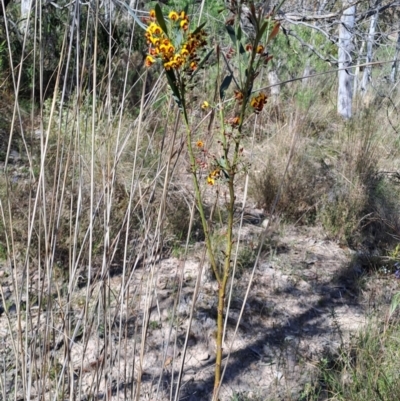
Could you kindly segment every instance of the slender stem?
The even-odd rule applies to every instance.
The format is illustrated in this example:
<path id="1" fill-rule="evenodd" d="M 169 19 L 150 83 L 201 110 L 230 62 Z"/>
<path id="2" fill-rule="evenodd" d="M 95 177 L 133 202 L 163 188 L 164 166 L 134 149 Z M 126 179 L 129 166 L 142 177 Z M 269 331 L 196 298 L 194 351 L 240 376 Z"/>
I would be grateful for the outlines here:
<path id="1" fill-rule="evenodd" d="M 228 211 L 228 220 L 226 238 L 226 245 L 224 265 L 223 276 L 222 281 L 219 286 L 218 295 L 217 324 L 216 353 L 215 378 L 213 400 L 218 400 L 218 391 L 220 384 L 222 367 L 223 347 L 223 342 L 224 314 L 226 289 L 227 283 L 231 274 L 231 267 L 233 236 L 234 211 L 235 193 L 234 181 L 236 164 L 236 155 L 237 151 L 235 149 L 234 163 L 230 172 L 228 184 L 229 190 L 229 203 L 227 207 Z"/>
<path id="2" fill-rule="evenodd" d="M 225 303 L 225 295 L 228 277 L 225 273 L 223 278 L 218 290 L 217 328 L 216 349 L 216 356 L 215 373 L 214 388 L 213 401 L 218 401 L 218 391 L 220 384 L 221 379 L 222 363 L 223 349 L 222 345 L 223 333 L 224 311 Z"/>
<path id="3" fill-rule="evenodd" d="M 185 102 L 183 96 L 182 102 L 184 119 L 187 131 L 187 143 L 192 176 L 195 189 L 195 194 L 197 206 L 200 216 L 205 237 L 207 251 L 213 271 L 219 284 L 221 281 L 221 279 L 214 253 L 212 245 L 211 233 L 210 232 L 207 220 L 205 216 L 203 201 L 202 200 L 199 182 L 197 175 L 196 162 L 193 150 L 192 141 L 192 135 L 191 130 L 189 124 Z"/>

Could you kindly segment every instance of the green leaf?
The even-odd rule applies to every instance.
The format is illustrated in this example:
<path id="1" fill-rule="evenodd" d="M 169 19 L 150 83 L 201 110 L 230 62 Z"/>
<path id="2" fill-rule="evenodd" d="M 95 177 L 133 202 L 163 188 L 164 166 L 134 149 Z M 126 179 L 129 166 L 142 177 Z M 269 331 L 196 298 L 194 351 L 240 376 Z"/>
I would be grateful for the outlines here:
<path id="1" fill-rule="evenodd" d="M 235 30 L 230 25 L 226 25 L 226 29 L 233 43 L 235 48 L 237 48 L 236 47 L 238 40 L 236 36 Z M 246 53 L 245 52 L 245 50 L 242 44 L 240 42 L 239 46 L 239 50 L 240 54 Z"/>
<path id="2" fill-rule="evenodd" d="M 183 10 L 185 13 L 186 16 L 188 13 L 189 5 L 188 1 L 185 5 L 184 9 Z"/>
<path id="3" fill-rule="evenodd" d="M 173 97 L 179 108 L 180 109 L 182 109 L 182 103 L 180 93 L 178 88 L 176 84 L 176 78 L 173 70 L 165 70 L 166 78 L 167 76 L 168 83 L 173 93 Z"/>
<path id="4" fill-rule="evenodd" d="M 197 27 L 192 33 L 192 35 L 194 35 L 201 31 L 204 27 L 206 24 L 206 22 L 204 22 L 204 23 Z"/>
<path id="5" fill-rule="evenodd" d="M 231 39 L 236 49 L 236 45 L 238 40 L 236 37 L 236 34 L 234 29 L 229 25 L 225 25 L 226 29 L 228 32 L 229 36 Z M 240 54 L 246 53 L 246 51 L 241 43 L 239 43 L 239 50 Z"/>
<path id="6" fill-rule="evenodd" d="M 233 77 L 232 74 L 230 74 L 225 77 L 220 87 L 220 99 L 223 99 L 225 95 L 225 92 L 229 87 Z"/>
<path id="7" fill-rule="evenodd" d="M 236 35 L 237 36 L 237 40 L 241 41 L 242 37 L 243 37 L 243 33 L 241 28 L 239 24 Z"/>
<path id="8" fill-rule="evenodd" d="M 225 25 L 227 31 L 234 45 L 236 46 L 237 40 L 235 32 L 232 26 L 230 25 Z"/>
<path id="9" fill-rule="evenodd" d="M 258 31 L 257 34 L 255 42 L 257 44 L 259 43 L 263 35 L 270 24 L 270 22 L 268 21 L 263 24 L 262 25 Z"/>
<path id="10" fill-rule="evenodd" d="M 168 31 L 163 14 L 160 6 L 158 5 L 160 4 L 156 4 L 155 9 L 156 18 L 159 25 L 166 35 L 168 36 Z"/>
<path id="11" fill-rule="evenodd" d="M 199 63 L 196 70 L 193 72 L 189 80 L 189 82 L 191 81 L 196 74 L 202 67 L 207 61 L 213 52 L 214 50 L 214 48 L 212 48 Z"/>

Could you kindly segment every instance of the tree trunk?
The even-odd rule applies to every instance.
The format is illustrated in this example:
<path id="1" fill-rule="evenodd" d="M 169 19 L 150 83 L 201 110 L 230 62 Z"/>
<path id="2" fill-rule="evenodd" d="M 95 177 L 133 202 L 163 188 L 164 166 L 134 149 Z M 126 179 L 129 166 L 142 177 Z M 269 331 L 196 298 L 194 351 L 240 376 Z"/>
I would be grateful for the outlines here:
<path id="1" fill-rule="evenodd" d="M 345 68 L 351 65 L 352 61 L 352 56 L 353 46 L 352 42 L 354 30 L 356 6 L 354 5 L 345 9 L 341 18 L 341 23 L 339 27 L 339 47 L 338 51 L 339 61 L 339 67 L 338 78 L 339 82 L 338 93 L 338 114 L 346 119 L 350 118 L 352 114 L 352 90 L 354 77 L 352 74 L 352 68 Z M 345 0 L 343 3 L 343 8 L 351 4 Z"/>
<path id="2" fill-rule="evenodd" d="M 398 61 L 400 53 L 400 25 L 399 23 L 398 34 L 397 38 L 396 49 L 394 59 L 394 61 L 392 65 L 390 77 L 390 81 L 393 83 L 396 81 L 398 68 Z"/>
<path id="3" fill-rule="evenodd" d="M 376 12 L 371 18 L 369 31 L 366 46 L 367 49 L 365 63 L 372 63 L 372 57 L 373 47 L 375 36 L 376 27 L 379 14 L 377 10 Z M 364 97 L 367 91 L 368 83 L 371 79 L 371 70 L 372 70 L 371 66 L 366 66 L 364 69 L 363 76 L 360 89 L 362 97 L 363 95 Z M 375 7 L 379 7 L 380 0 L 378 0 Z"/>
<path id="4" fill-rule="evenodd" d="M 32 4 L 32 0 L 21 0 L 20 9 L 21 16 L 20 21 L 21 22 L 17 25 L 22 35 L 25 35 L 25 33 L 29 23 L 30 13 L 31 8 Z"/>
<path id="5" fill-rule="evenodd" d="M 278 101 L 280 94 L 280 81 L 278 77 L 276 69 L 271 69 L 268 73 L 268 80 L 269 84 L 271 87 L 271 99 L 274 104 Z"/>

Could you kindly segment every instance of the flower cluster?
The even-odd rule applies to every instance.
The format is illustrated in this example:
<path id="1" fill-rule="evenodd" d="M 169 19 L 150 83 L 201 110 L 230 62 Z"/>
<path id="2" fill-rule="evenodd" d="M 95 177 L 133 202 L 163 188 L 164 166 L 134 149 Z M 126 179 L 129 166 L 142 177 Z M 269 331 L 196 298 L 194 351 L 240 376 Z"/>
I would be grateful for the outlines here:
<path id="1" fill-rule="evenodd" d="M 265 93 L 260 92 L 259 94 L 252 99 L 251 98 L 250 104 L 253 108 L 256 114 L 257 114 L 262 111 L 263 108 L 267 100 L 267 95 L 266 97 Z"/>
<path id="2" fill-rule="evenodd" d="M 264 46 L 260 44 L 259 44 L 256 49 L 256 54 L 263 54 L 264 50 Z M 251 52 L 253 48 L 254 47 L 250 44 L 247 44 L 245 48 L 247 50 L 245 51 Z"/>
<path id="3" fill-rule="evenodd" d="M 170 21 L 171 28 L 171 32 L 182 32 L 178 35 L 174 35 L 178 38 L 183 34 L 183 39 L 179 41 L 180 45 L 175 45 L 171 39 L 156 21 L 155 12 L 153 9 L 150 13 L 150 22 L 146 30 L 145 36 L 149 45 L 149 53 L 146 58 L 145 65 L 149 67 L 156 62 L 156 59 L 161 59 L 163 65 L 166 70 L 187 68 L 191 71 L 197 70 L 199 59 L 197 52 L 206 45 L 206 35 L 205 31 L 201 29 L 192 33 L 188 33 L 189 25 L 189 18 L 184 11 L 179 13 L 175 11 L 171 11 L 168 17 Z"/>
<path id="4" fill-rule="evenodd" d="M 215 181 L 219 178 L 220 178 L 221 172 L 220 168 L 216 168 L 208 175 L 207 179 L 207 183 L 210 185 L 215 185 Z"/>

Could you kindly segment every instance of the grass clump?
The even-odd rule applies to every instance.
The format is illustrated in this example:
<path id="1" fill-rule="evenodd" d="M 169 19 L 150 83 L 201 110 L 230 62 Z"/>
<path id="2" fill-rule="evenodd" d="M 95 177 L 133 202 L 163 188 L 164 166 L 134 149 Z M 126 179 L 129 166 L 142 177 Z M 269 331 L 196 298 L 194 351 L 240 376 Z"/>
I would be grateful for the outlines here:
<path id="1" fill-rule="evenodd" d="M 400 399 L 400 391 L 398 363 L 400 352 L 398 345 L 398 340 L 400 333 L 399 321 L 396 319 L 385 325 L 376 321 L 372 321 L 347 345 L 331 358 L 323 359 L 319 365 L 320 378 L 317 390 L 308 396 L 307 400 L 316 400 L 324 394 L 324 398 L 333 401 L 350 401 L 379 400 L 386 401 Z"/>
<path id="2" fill-rule="evenodd" d="M 321 132 L 309 128 L 319 126 L 320 118 L 314 118 L 317 114 L 314 104 L 302 119 L 296 117 L 284 126 L 281 133 L 269 139 L 263 153 L 263 159 L 267 161 L 262 169 L 252 174 L 252 194 L 259 206 L 268 212 L 276 212 L 287 222 L 299 224 L 322 224 L 329 237 L 354 247 L 365 246 L 383 249 L 392 245 L 393 239 L 399 233 L 398 202 L 400 194 L 394 180 L 382 170 L 385 164 L 385 159 L 379 152 L 384 145 L 381 138 L 383 133 L 371 111 L 367 109 L 361 112 L 349 122 L 338 122 L 335 129 L 331 129 L 328 136 L 326 130 L 321 128 Z"/>

